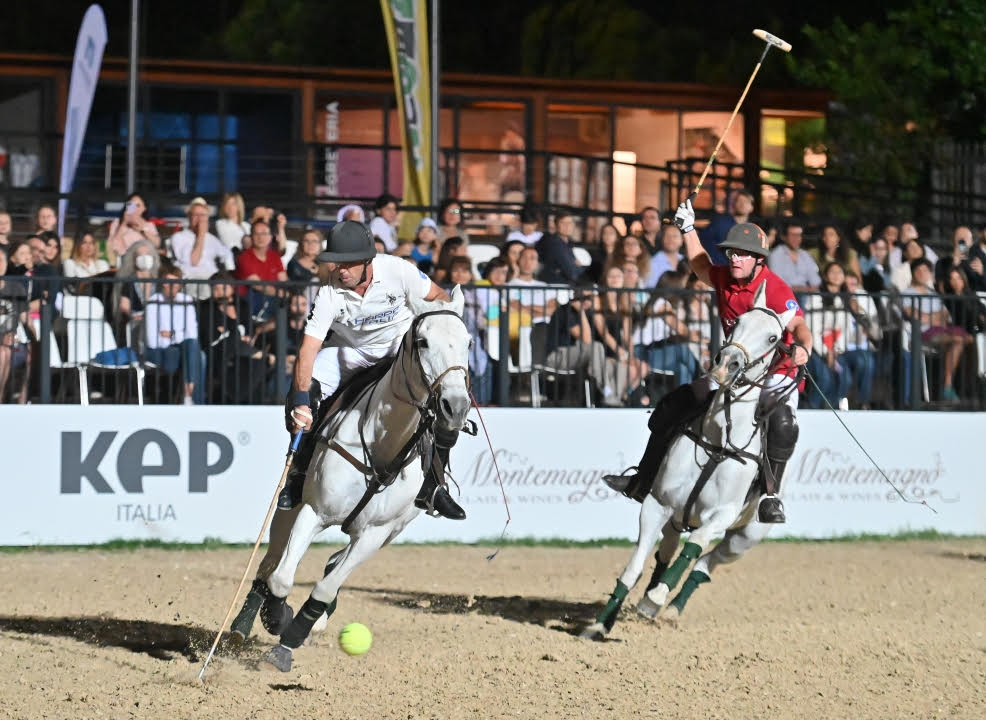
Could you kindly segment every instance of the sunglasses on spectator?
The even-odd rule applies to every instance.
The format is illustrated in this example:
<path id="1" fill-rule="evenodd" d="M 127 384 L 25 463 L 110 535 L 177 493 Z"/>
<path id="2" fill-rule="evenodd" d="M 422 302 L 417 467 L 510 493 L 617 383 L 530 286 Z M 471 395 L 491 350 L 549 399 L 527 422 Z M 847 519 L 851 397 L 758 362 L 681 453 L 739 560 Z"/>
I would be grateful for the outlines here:
<path id="1" fill-rule="evenodd" d="M 738 250 L 730 248 L 730 249 L 725 250 L 725 254 L 728 259 L 732 259 L 733 257 L 742 258 L 740 259 L 752 257 L 752 254 L 746 251 Z"/>

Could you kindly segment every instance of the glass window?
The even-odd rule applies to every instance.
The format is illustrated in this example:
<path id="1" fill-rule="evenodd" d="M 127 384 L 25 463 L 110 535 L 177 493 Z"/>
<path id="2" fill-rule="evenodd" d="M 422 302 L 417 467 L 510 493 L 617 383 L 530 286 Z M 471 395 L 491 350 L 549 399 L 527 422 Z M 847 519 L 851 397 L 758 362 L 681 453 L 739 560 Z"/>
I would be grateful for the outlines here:
<path id="1" fill-rule="evenodd" d="M 744 119 L 742 115 L 737 115 L 719 151 L 716 161 L 694 203 L 696 208 L 709 209 L 722 213 L 727 212 L 726 203 L 729 190 L 743 183 L 744 174 Z M 682 157 L 691 160 L 691 179 L 686 184 L 692 186 L 697 182 L 708 160 L 716 146 L 729 120 L 731 112 L 687 112 L 682 114 Z"/>
<path id="2" fill-rule="evenodd" d="M 667 162 L 678 158 L 680 151 L 679 123 L 681 117 L 677 111 L 620 107 L 615 110 L 616 123 L 614 159 L 622 164 L 614 166 L 614 211 L 620 213 L 635 213 L 647 206 L 664 207 L 668 205 L 666 172 L 635 165 L 651 166 L 663 168 Z"/>
<path id="3" fill-rule="evenodd" d="M 291 156 L 294 122 L 295 94 L 290 92 L 230 92 L 226 96 L 226 112 L 223 130 L 227 142 L 224 153 L 222 183 L 225 190 L 238 190 L 246 197 L 252 194 L 259 203 L 257 195 L 267 192 L 273 187 L 282 192 L 290 192 L 293 185 L 293 161 Z"/>
<path id="4" fill-rule="evenodd" d="M 4 79 L 0 87 L 0 186 L 17 187 L 28 187 L 43 182 L 49 185 L 56 185 L 57 178 L 45 178 L 48 162 L 53 152 L 50 141 L 46 142 L 41 131 L 47 124 L 44 112 L 44 89 L 41 82 L 17 82 Z"/>
<path id="5" fill-rule="evenodd" d="M 220 139 L 218 119 L 219 99 L 219 90 L 194 90 L 151 86 L 150 91 L 149 137 L 153 139 Z M 124 128 L 126 119 L 123 112 Z"/>
<path id="6" fill-rule="evenodd" d="M 549 105 L 547 129 L 547 148 L 549 152 L 609 157 L 612 151 L 610 134 L 610 108 L 601 106 L 571 106 L 555 104 Z"/>

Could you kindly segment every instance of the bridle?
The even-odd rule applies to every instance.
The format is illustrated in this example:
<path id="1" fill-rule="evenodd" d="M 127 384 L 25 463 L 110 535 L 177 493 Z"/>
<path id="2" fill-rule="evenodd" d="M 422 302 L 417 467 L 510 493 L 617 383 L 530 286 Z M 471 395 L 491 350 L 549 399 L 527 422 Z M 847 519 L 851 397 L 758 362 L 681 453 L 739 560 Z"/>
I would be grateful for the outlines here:
<path id="1" fill-rule="evenodd" d="M 750 310 L 763 312 L 768 315 L 778 323 L 779 331 L 776 338 L 762 354 L 754 358 L 748 349 L 742 343 L 730 340 L 720 348 L 720 353 L 724 348 L 733 347 L 738 348 L 743 355 L 746 364 L 735 374 L 733 380 L 726 386 L 730 391 L 733 387 L 747 385 L 765 390 L 765 379 L 771 368 L 766 368 L 762 374 L 755 380 L 749 380 L 745 378 L 746 373 L 751 369 L 773 355 L 781 344 L 784 328 L 777 313 L 767 308 L 759 307 L 754 307 Z"/>
<path id="2" fill-rule="evenodd" d="M 419 325 L 425 318 L 440 315 L 451 315 L 461 320 L 460 315 L 453 310 L 435 310 L 421 313 L 414 318 L 409 333 L 405 334 L 399 353 L 399 361 L 404 377 L 407 394 L 406 398 L 395 391 L 395 397 L 401 401 L 419 408 L 419 410 L 433 406 L 441 381 L 451 372 L 458 370 L 464 373 L 467 391 L 470 387 L 470 378 L 468 367 L 460 365 L 454 365 L 447 368 L 438 375 L 434 380 L 429 382 L 420 356 L 421 342 L 424 339 L 419 336 Z M 406 366 L 406 360 L 409 356 L 414 358 L 418 367 L 423 387 L 427 389 L 428 395 L 423 403 L 415 402 L 413 398 L 414 394 L 410 381 L 410 374 Z M 411 350 L 407 352 L 407 345 L 410 340 Z"/>

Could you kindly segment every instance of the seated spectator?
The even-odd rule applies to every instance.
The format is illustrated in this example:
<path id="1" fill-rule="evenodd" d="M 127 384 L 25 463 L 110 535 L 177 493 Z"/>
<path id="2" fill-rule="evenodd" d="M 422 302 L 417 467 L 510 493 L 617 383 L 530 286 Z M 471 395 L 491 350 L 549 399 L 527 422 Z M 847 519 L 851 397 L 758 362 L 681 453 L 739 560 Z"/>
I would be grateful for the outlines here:
<path id="1" fill-rule="evenodd" d="M 528 246 L 534 246 L 543 236 L 543 232 L 539 230 L 540 220 L 537 211 L 533 206 L 525 204 L 520 213 L 520 220 L 521 226 L 519 230 L 512 230 L 506 237 L 506 242 L 508 245 L 512 242 L 518 242 Z"/>
<path id="2" fill-rule="evenodd" d="M 861 258 L 867 255 L 871 241 L 875 235 L 873 234 L 874 228 L 873 223 L 870 219 L 863 216 L 858 216 L 853 219 L 848 228 L 847 236 L 849 241 L 849 247 L 857 252 L 857 256 Z M 865 272 L 865 269 L 859 268 Z"/>
<path id="3" fill-rule="evenodd" d="M 463 321 L 474 340 L 469 353 L 469 370 L 473 395 L 477 404 L 486 406 L 492 401 L 493 378 L 493 369 L 485 348 L 486 322 L 486 308 L 478 294 L 477 288 L 473 288 L 472 265 L 470 258 L 460 256 L 452 259 L 450 267 L 450 284 L 462 286 L 465 302 L 463 316 Z"/>
<path id="4" fill-rule="evenodd" d="M 519 271 L 519 261 L 521 253 L 526 246 L 524 243 L 518 240 L 508 240 L 501 250 L 499 257 L 506 262 L 508 270 L 508 279 L 516 276 Z"/>
<path id="5" fill-rule="evenodd" d="M 957 268 L 961 270 L 973 290 L 981 292 L 986 290 L 986 277 L 983 272 L 986 267 L 986 255 L 980 256 L 981 252 L 977 254 L 970 227 L 964 226 L 958 226 L 953 233 L 953 248 L 952 253 L 943 255 L 935 265 L 935 276 L 936 286 L 948 285 L 948 276 L 952 269 Z"/>
<path id="6" fill-rule="evenodd" d="M 514 315 L 518 316 L 519 326 L 527 326 L 534 322 L 546 322 L 554 311 L 556 303 L 556 293 L 546 287 L 547 283 L 534 277 L 538 267 L 538 251 L 531 247 L 525 247 L 520 254 L 517 274 L 506 282 L 512 289 L 508 295 L 511 307 L 511 337 L 515 337 L 514 328 Z"/>
<path id="7" fill-rule="evenodd" d="M 664 227 L 660 237 L 660 250 L 650 260 L 650 272 L 646 280 L 646 287 L 656 287 L 661 276 L 666 272 L 674 270 L 680 270 L 684 257 L 680 251 L 683 244 L 683 238 L 680 230 L 675 225 L 671 224 Z"/>
<path id="8" fill-rule="evenodd" d="M 287 345 L 285 353 L 285 366 L 284 370 L 286 378 L 289 384 L 293 377 L 296 359 L 310 307 L 310 300 L 306 294 L 296 293 L 289 296 L 288 307 L 288 318 Z"/>
<path id="9" fill-rule="evenodd" d="M 42 262 L 51 268 L 53 276 L 63 276 L 62 249 L 61 240 L 57 233 L 50 231 L 41 231 L 38 236 L 44 241 L 44 248 L 42 252 Z"/>
<path id="10" fill-rule="evenodd" d="M 954 325 L 941 297 L 933 290 L 933 266 L 927 258 L 920 258 L 911 263 L 912 284 L 901 293 L 904 313 L 908 319 L 917 319 L 920 325 L 922 342 L 941 349 L 944 366 L 944 382 L 942 392 L 942 398 L 947 401 L 957 401 L 959 397 L 954 388 L 953 379 L 965 348 L 974 339 L 964 328 Z M 921 362 L 920 357 L 914 362 Z"/>
<path id="11" fill-rule="evenodd" d="M 611 222 L 600 227 L 598 243 L 589 250 L 592 260 L 591 265 L 584 275 L 586 279 L 594 283 L 600 283 L 604 276 L 604 269 L 609 265 L 616 248 L 622 242 L 622 237 L 616 227 Z"/>
<path id="12" fill-rule="evenodd" d="M 889 247 L 887 241 L 883 238 L 878 236 L 873 238 L 869 245 L 869 256 L 860 259 L 860 266 L 863 274 L 862 279 L 864 288 L 869 292 L 874 293 L 882 292 L 892 287 L 891 274 L 889 262 Z"/>
<path id="13" fill-rule="evenodd" d="M 372 235 L 382 241 L 387 253 L 393 252 L 398 246 L 397 226 L 399 222 L 399 203 L 397 198 L 389 194 L 383 194 L 376 199 L 374 206 L 375 216 L 369 225 Z"/>
<path id="14" fill-rule="evenodd" d="M 205 362 L 199 341 L 199 331 L 194 298 L 182 292 L 179 281 L 182 277 L 181 269 L 166 261 L 162 265 L 160 290 L 150 297 L 146 305 L 145 320 L 145 359 L 170 373 L 182 368 L 184 379 L 185 405 L 204 404 Z"/>
<path id="15" fill-rule="evenodd" d="M 973 336 L 986 330 L 986 306 L 970 286 L 966 275 L 961 267 L 953 267 L 949 272 L 945 281 L 939 289 L 943 297 L 943 303 L 953 323 Z"/>
<path id="16" fill-rule="evenodd" d="M 576 288 L 568 303 L 558 306 L 548 323 L 546 345 L 547 354 L 546 363 L 549 367 L 585 373 L 595 384 L 603 396 L 603 404 L 611 406 L 621 406 L 625 380 L 617 371 L 616 359 L 607 357 L 606 350 L 602 343 L 594 337 L 594 331 L 590 320 L 594 298 L 592 291 L 587 288 Z"/>
<path id="17" fill-rule="evenodd" d="M 10 237 L 12 230 L 12 220 L 10 214 L 6 212 L 0 211 L 0 248 L 9 251 L 11 243 Z"/>
<path id="18" fill-rule="evenodd" d="M 646 362 L 650 369 L 674 372 L 675 386 L 691 382 L 700 372 L 699 362 L 688 343 L 698 343 L 702 339 L 699 329 L 690 329 L 688 325 L 685 298 L 681 293 L 687 280 L 687 274 L 677 270 L 670 270 L 662 274 L 657 287 L 658 295 L 645 312 L 633 333 L 632 339 L 635 356 Z"/>
<path id="19" fill-rule="evenodd" d="M 44 261 L 45 254 L 47 249 L 45 241 L 37 234 L 28 235 L 26 240 L 12 247 L 9 262 L 8 274 L 16 276 L 24 276 L 32 279 L 28 282 L 28 295 L 30 304 L 29 319 L 34 320 L 40 318 L 40 312 L 41 300 L 47 296 L 53 287 L 56 274 L 55 269 Z"/>
<path id="20" fill-rule="evenodd" d="M 604 289 L 596 299 L 591 318 L 594 333 L 593 337 L 604 345 L 606 356 L 613 359 L 617 364 L 618 386 L 625 390 L 629 388 L 637 388 L 649 370 L 648 365 L 634 355 L 632 345 L 630 293 L 622 292 L 624 280 L 621 268 L 614 267 L 607 270 Z M 624 399 L 621 392 L 620 401 Z"/>
<path id="21" fill-rule="evenodd" d="M 271 229 L 274 239 L 272 246 L 278 255 L 283 255 L 287 246 L 287 237 L 286 233 L 287 219 L 284 213 L 278 213 L 273 208 L 265 206 L 256 206 L 248 223 L 250 225 L 259 220 L 266 222 Z M 249 232 L 242 238 L 243 249 L 247 249 L 250 239 Z"/>
<path id="22" fill-rule="evenodd" d="M 842 267 L 844 272 L 852 272 L 861 277 L 861 269 L 859 264 L 858 253 L 844 241 L 838 229 L 834 225 L 828 224 L 823 226 L 819 245 L 807 251 L 815 261 L 818 267 L 822 267 L 832 262 L 838 262 Z"/>
<path id="23" fill-rule="evenodd" d="M 707 370 L 710 366 L 710 348 L 712 340 L 712 297 L 711 288 L 692 272 L 688 278 L 686 287 L 689 292 L 686 298 L 685 306 L 686 312 L 686 327 L 698 334 L 698 341 L 689 342 L 689 348 L 699 361 L 702 370 Z M 691 331 L 688 337 L 694 337 Z"/>
<path id="24" fill-rule="evenodd" d="M 265 221 L 259 220 L 252 223 L 250 237 L 250 247 L 237 255 L 235 277 L 240 280 L 249 281 L 256 283 L 267 282 L 286 282 L 288 278 L 280 257 L 271 246 L 273 238 L 270 226 Z M 251 285 L 246 291 L 252 317 L 259 320 L 272 318 L 275 310 L 275 299 L 279 293 L 275 285 Z"/>
<path id="25" fill-rule="evenodd" d="M 6 389 L 14 370 L 24 367 L 23 380 L 16 392 L 11 392 L 11 400 L 24 405 L 28 400 L 28 384 L 30 375 L 31 347 L 30 341 L 33 331 L 28 323 L 28 288 L 26 283 L 7 275 L 8 267 L 7 250 L 0 247 L 0 403 L 7 402 Z M 29 255 L 29 249 L 24 245 L 22 253 Z"/>
<path id="26" fill-rule="evenodd" d="M 444 198 L 439 205 L 437 215 L 437 232 L 439 243 L 454 237 L 462 238 L 465 244 L 468 245 L 468 235 L 464 223 L 464 217 L 461 204 L 455 198 Z"/>
<path id="27" fill-rule="evenodd" d="M 879 309 L 875 299 L 862 290 L 860 277 L 850 272 L 845 274 L 846 307 L 848 314 L 848 326 L 846 330 L 846 348 L 841 360 L 851 374 L 851 389 L 854 390 L 856 406 L 861 409 L 870 409 L 873 387 L 877 364 L 876 354 L 883 335 Z"/>
<path id="28" fill-rule="evenodd" d="M 348 204 L 341 207 L 337 213 L 337 222 L 341 223 L 346 220 L 354 220 L 358 222 L 364 223 L 366 222 L 365 213 L 360 205 Z"/>
<path id="29" fill-rule="evenodd" d="M 87 232 L 79 236 L 73 244 L 71 256 L 64 263 L 64 277 L 88 278 L 109 271 L 109 265 L 107 261 L 98 257 L 98 248 L 92 233 Z"/>
<path id="30" fill-rule="evenodd" d="M 294 257 L 290 259 L 286 271 L 286 275 L 289 280 L 308 284 L 318 282 L 316 256 L 322 251 L 324 244 L 324 239 L 322 235 L 317 229 L 309 228 L 302 234 Z"/>
<path id="31" fill-rule="evenodd" d="M 111 260 L 118 265 L 120 257 L 137 241 L 146 240 L 152 243 L 156 249 L 161 247 L 161 240 L 156 226 L 146 219 L 146 205 L 139 194 L 133 192 L 126 200 L 118 218 L 114 219 L 110 226 L 107 243 L 107 249 L 111 256 Z"/>
<path id="32" fill-rule="evenodd" d="M 209 232 L 210 209 L 205 200 L 199 196 L 191 201 L 186 211 L 189 223 L 188 228 L 180 231 L 171 236 L 170 240 L 175 261 L 185 280 L 207 280 L 221 270 L 231 270 L 235 265 L 232 253 L 217 237 Z M 185 287 L 188 293 L 199 299 L 206 299 L 211 293 L 207 283 L 188 283 Z"/>
<path id="33" fill-rule="evenodd" d="M 268 374 L 276 358 L 251 344 L 256 338 L 249 333 L 252 322 L 246 298 L 236 294 L 231 273 L 223 271 L 210 278 L 211 297 L 200 304 L 198 312 L 199 347 L 207 349 L 209 376 L 208 400 L 213 403 L 230 404 L 256 404 L 262 402 Z"/>
<path id="34" fill-rule="evenodd" d="M 155 292 L 162 258 L 150 241 L 142 240 L 131 246 L 119 260 L 119 267 L 116 274 L 117 281 L 113 285 L 111 303 L 116 321 L 115 328 L 118 344 L 123 347 L 129 345 L 139 352 L 142 348 L 144 311 L 146 304 Z"/>
<path id="35" fill-rule="evenodd" d="M 436 264 L 431 276 L 433 281 L 437 284 L 447 284 L 449 271 L 452 258 L 458 256 L 468 256 L 468 252 L 465 241 L 461 238 L 457 237 L 453 237 L 445 240 L 442 245 Z"/>
<path id="36" fill-rule="evenodd" d="M 808 390 L 808 401 L 811 408 L 823 408 L 826 402 L 834 407 L 839 407 L 841 400 L 847 397 L 851 382 L 851 376 L 847 367 L 839 361 L 846 350 L 848 315 L 843 295 L 845 274 L 839 262 L 830 262 L 823 269 L 823 282 L 820 293 L 805 296 L 802 303 L 806 321 L 813 334 L 812 350 L 807 367 L 815 381 Z"/>
<path id="37" fill-rule="evenodd" d="M 648 256 L 653 255 L 660 251 L 660 234 L 662 227 L 661 219 L 659 211 L 655 207 L 649 206 L 644 208 L 640 212 L 639 217 L 640 233 L 628 232 L 627 235 L 637 238 L 641 242 L 641 246 Z M 648 276 L 644 275 L 645 280 Z"/>
<path id="38" fill-rule="evenodd" d="M 924 257 L 924 248 L 922 244 L 914 238 L 907 241 L 903 249 L 903 255 L 905 262 L 894 267 L 891 272 L 891 283 L 897 290 L 902 292 L 908 288 L 911 284 L 911 263 L 915 260 L 920 259 Z"/>
<path id="39" fill-rule="evenodd" d="M 899 229 L 895 220 L 888 218 L 882 218 L 877 225 L 878 230 L 874 233 L 874 237 L 883 239 L 886 243 L 888 248 L 888 258 L 887 263 L 891 269 L 896 266 L 891 260 L 890 251 L 897 246 L 900 235 Z"/>
<path id="40" fill-rule="evenodd" d="M 236 253 L 243 249 L 243 238 L 250 234 L 250 226 L 245 217 L 246 212 L 245 205 L 242 195 L 237 192 L 231 192 L 224 195 L 220 205 L 219 216 L 215 222 L 216 234 L 224 246 L 228 248 L 231 252 Z"/>
<path id="41" fill-rule="evenodd" d="M 781 238 L 782 243 L 769 252 L 767 261 L 769 269 L 783 279 L 795 293 L 809 292 L 819 288 L 821 281 L 817 264 L 813 258 L 801 247 L 803 238 L 803 225 L 799 222 L 790 220 L 785 227 Z"/>
<path id="42" fill-rule="evenodd" d="M 728 265 L 728 261 L 719 246 L 724 241 L 729 230 L 737 224 L 752 222 L 751 217 L 755 207 L 754 195 L 745 189 L 738 189 L 730 192 L 727 201 L 727 212 L 715 215 L 707 227 L 700 235 L 701 242 L 713 262 L 717 264 Z"/>
<path id="43" fill-rule="evenodd" d="M 575 228 L 574 218 L 569 213 L 563 212 L 556 216 L 556 224 L 557 232 L 544 236 L 537 242 L 536 247 L 539 256 L 541 267 L 539 278 L 547 284 L 574 284 L 584 270 L 576 261 L 571 245 Z"/>
<path id="44" fill-rule="evenodd" d="M 430 274 L 437 262 L 441 247 L 439 239 L 437 223 L 430 218 L 423 218 L 416 229 L 414 243 L 409 255 L 414 261 L 419 269 L 426 274 Z"/>
<path id="45" fill-rule="evenodd" d="M 625 236 L 615 250 L 611 258 L 611 267 L 623 268 L 628 263 L 633 263 L 637 268 L 637 276 L 638 280 L 635 285 L 645 288 L 647 280 L 651 277 L 651 258 L 644 250 L 644 241 L 629 235 Z"/>
<path id="46" fill-rule="evenodd" d="M 920 241 L 918 231 L 915 224 L 911 222 L 905 222 L 900 225 L 898 237 L 896 243 L 891 245 L 890 256 L 890 263 L 893 269 L 902 264 L 909 264 L 906 257 L 905 251 L 908 243 L 913 240 L 918 242 L 922 248 L 922 257 L 926 258 L 934 265 L 938 260 L 937 254 L 926 244 Z"/>
<path id="47" fill-rule="evenodd" d="M 42 232 L 53 232 L 57 233 L 58 219 L 56 211 L 52 205 L 44 204 L 37 209 L 35 217 L 35 228 L 34 232 L 39 234 Z"/>

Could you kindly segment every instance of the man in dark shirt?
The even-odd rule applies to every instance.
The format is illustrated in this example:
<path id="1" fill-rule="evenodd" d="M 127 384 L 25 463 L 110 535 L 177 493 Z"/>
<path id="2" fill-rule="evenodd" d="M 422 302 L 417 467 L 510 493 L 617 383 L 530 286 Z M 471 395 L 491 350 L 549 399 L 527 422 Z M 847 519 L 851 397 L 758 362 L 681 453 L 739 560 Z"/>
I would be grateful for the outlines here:
<path id="1" fill-rule="evenodd" d="M 577 264 L 573 250 L 570 244 L 575 227 L 574 219 L 570 214 L 563 212 L 556 217 L 556 233 L 544 236 L 537 242 L 536 247 L 542 267 L 539 279 L 548 284 L 573 284 L 585 270 Z"/>

